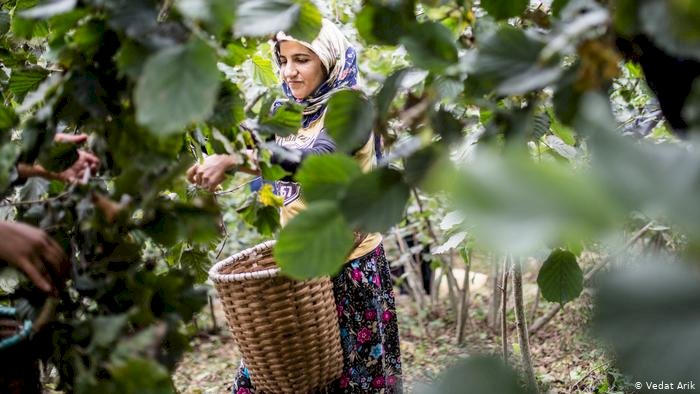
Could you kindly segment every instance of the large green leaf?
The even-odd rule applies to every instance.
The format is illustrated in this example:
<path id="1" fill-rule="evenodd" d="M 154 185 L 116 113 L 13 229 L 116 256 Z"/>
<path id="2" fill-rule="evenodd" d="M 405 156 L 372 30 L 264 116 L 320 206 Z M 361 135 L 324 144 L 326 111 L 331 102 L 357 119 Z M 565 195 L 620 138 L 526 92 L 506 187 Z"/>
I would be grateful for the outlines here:
<path id="1" fill-rule="evenodd" d="M 13 93 L 16 101 L 21 102 L 27 93 L 37 88 L 40 84 L 47 76 L 48 72 L 42 69 L 34 68 L 32 69 L 13 69 L 9 81 L 8 90 Z"/>
<path id="2" fill-rule="evenodd" d="M 110 366 L 110 371 L 116 388 L 116 392 L 127 394 L 147 393 L 150 394 L 169 394 L 173 392 L 172 383 L 167 370 L 160 364 L 153 360 L 142 358 L 132 358 L 125 363 L 120 365 Z"/>
<path id="3" fill-rule="evenodd" d="M 246 0 L 241 2 L 237 11 L 237 19 L 235 25 L 236 34 L 248 36 L 263 36 L 283 31 L 292 36 L 303 41 L 311 42 L 317 36 L 321 26 L 321 15 L 316 6 L 309 0 Z"/>
<path id="4" fill-rule="evenodd" d="M 296 172 L 296 179 L 302 184 L 302 192 L 305 200 L 310 202 L 317 200 L 331 200 L 335 201 L 341 198 L 350 183 L 353 179 L 361 174 L 361 169 L 355 160 L 345 155 L 339 154 L 312 156 L 303 161 L 301 168 Z"/>
<path id="5" fill-rule="evenodd" d="M 700 346 L 697 336 L 700 331 L 700 279 L 693 263 L 686 265 L 662 256 L 649 256 L 645 258 L 625 262 L 624 269 L 608 274 L 601 278 L 600 290 L 596 298 L 595 313 L 593 320 L 593 332 L 612 346 L 617 364 L 625 373 L 653 381 L 679 382 L 700 381 L 700 370 L 696 361 Z"/>
<path id="6" fill-rule="evenodd" d="M 417 394 L 461 394 L 466 392 L 478 394 L 494 393 L 503 394 L 521 394 L 529 392 L 520 386 L 517 374 L 499 359 L 494 357 L 478 356 L 471 356 L 460 361 L 445 371 L 437 378 L 435 383 L 422 389 L 417 390 Z"/>
<path id="7" fill-rule="evenodd" d="M 68 12 L 74 9 L 77 3 L 77 0 L 58 0 L 56 1 L 46 2 L 33 8 L 22 11 L 19 13 L 23 18 L 34 19 L 44 19 L 52 17 L 52 16 Z"/>
<path id="8" fill-rule="evenodd" d="M 253 55 L 251 59 L 253 66 L 253 75 L 255 82 L 263 85 L 269 87 L 276 86 L 279 82 L 277 77 L 273 69 L 272 62 L 269 58 L 267 58 L 257 55 Z"/>
<path id="9" fill-rule="evenodd" d="M 583 273 L 577 262 L 575 255 L 569 251 L 565 250 L 554 250 L 545 261 L 539 271 L 537 282 L 539 286 L 543 297 L 550 302 L 556 302 L 564 304 L 578 297 L 583 289 Z"/>
<path id="10" fill-rule="evenodd" d="M 334 275 L 345 262 L 353 243 L 353 234 L 340 212 L 336 203 L 329 201 L 320 201 L 312 203 L 302 212 L 291 220 L 281 232 L 274 249 L 274 256 L 283 273 L 298 279 L 303 279 L 317 276 Z"/>
<path id="11" fill-rule="evenodd" d="M 479 79 L 481 85 L 488 87 L 496 88 L 499 93 L 505 95 L 522 94 L 548 85 L 556 81 L 561 73 L 560 68 L 555 64 L 550 67 L 539 63 L 539 52 L 544 48 L 544 44 L 526 35 L 524 31 L 505 24 L 486 38 L 481 45 L 474 68 L 474 76 Z"/>
<path id="12" fill-rule="evenodd" d="M 408 34 L 416 24 L 414 10 L 414 1 L 397 1 L 386 5 L 369 2 L 365 3 L 355 19 L 355 25 L 361 37 L 367 42 L 371 44 L 375 44 L 398 45 L 401 37 Z"/>
<path id="13" fill-rule="evenodd" d="M 148 127 L 151 132 L 158 135 L 167 135 L 180 132 L 189 124 L 207 119 L 213 112 L 219 86 L 219 72 L 216 65 L 217 60 L 214 50 L 201 41 L 196 39 L 183 46 L 176 46 L 163 50 L 150 58 L 145 64 L 134 93 L 137 121 L 141 124 Z"/>
<path id="14" fill-rule="evenodd" d="M 640 24 L 642 29 L 652 41 L 667 52 L 680 58 L 692 58 L 700 61 L 700 9 L 696 1 L 688 0 L 665 1 L 661 0 L 651 0 L 639 3 Z"/>
<path id="15" fill-rule="evenodd" d="M 182 240 L 193 242 L 205 243 L 214 240 L 219 234 L 219 209 L 211 202 L 202 206 L 190 204 L 167 202 L 163 202 L 157 209 L 152 220 L 144 224 L 143 230 L 157 242 L 167 246 L 173 245 Z"/>
<path id="16" fill-rule="evenodd" d="M 389 116 L 389 110 L 391 104 L 399 90 L 403 87 L 404 81 L 412 75 L 416 75 L 416 70 L 412 70 L 408 68 L 404 68 L 395 72 L 384 81 L 381 88 L 374 98 L 378 116 L 382 120 L 386 120 Z"/>
<path id="17" fill-rule="evenodd" d="M 374 109 L 370 101 L 366 99 L 360 91 L 352 90 L 343 90 L 336 93 L 329 99 L 325 122 L 326 131 L 336 144 L 338 150 L 347 153 L 352 153 L 366 144 L 371 134 L 374 121 Z"/>
<path id="18" fill-rule="evenodd" d="M 403 180 L 400 172 L 383 167 L 354 178 L 350 184 L 341 204 L 343 214 L 353 228 L 357 228 L 367 232 L 384 232 L 403 218 L 405 208 L 410 192 L 409 187 Z"/>
<path id="19" fill-rule="evenodd" d="M 301 125 L 302 117 L 302 107 L 291 101 L 287 101 L 277 108 L 274 114 L 271 116 L 261 111 L 260 132 L 264 135 L 274 135 L 280 137 L 285 137 L 297 131 Z"/>
<path id="20" fill-rule="evenodd" d="M 442 24 L 435 22 L 426 22 L 415 26 L 410 30 L 409 34 L 401 38 L 400 42 L 407 50 L 413 63 L 418 67 L 433 71 L 440 71 L 456 62 L 458 57 L 454 38 L 451 31 Z"/>
<path id="21" fill-rule="evenodd" d="M 178 10 L 191 19 L 198 21 L 204 21 L 211 32 L 218 33 L 231 27 L 234 20 L 235 14 L 236 2 L 225 0 L 179 0 L 175 2 Z"/>
<path id="22" fill-rule="evenodd" d="M 491 16 L 498 20 L 519 16 L 523 13 L 529 4 L 529 0 L 482 0 L 480 4 Z"/>

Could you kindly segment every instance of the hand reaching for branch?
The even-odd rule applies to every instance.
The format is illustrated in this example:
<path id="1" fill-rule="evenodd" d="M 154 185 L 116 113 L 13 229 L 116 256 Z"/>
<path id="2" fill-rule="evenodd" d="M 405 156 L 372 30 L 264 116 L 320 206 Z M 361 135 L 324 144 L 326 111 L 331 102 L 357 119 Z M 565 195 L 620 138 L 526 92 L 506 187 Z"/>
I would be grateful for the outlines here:
<path id="1" fill-rule="evenodd" d="M 20 178 L 27 178 L 36 176 L 48 179 L 55 179 L 71 183 L 79 183 L 84 182 L 84 178 L 87 170 L 91 173 L 96 173 L 101 164 L 99 158 L 93 154 L 83 150 L 78 150 L 78 159 L 69 167 L 63 171 L 58 173 L 52 172 L 47 170 L 38 164 L 32 165 L 21 163 L 17 167 Z M 79 144 L 85 142 L 89 137 L 85 134 L 75 134 L 57 133 L 54 138 L 54 142 Z"/>
<path id="2" fill-rule="evenodd" d="M 61 285 L 63 279 L 67 273 L 70 263 L 63 251 L 55 241 L 42 230 L 25 224 L 12 222 L 0 222 L 0 260 L 24 272 L 31 281 L 41 290 L 50 294 L 55 294 L 57 287 Z"/>
<path id="3" fill-rule="evenodd" d="M 257 169 L 243 168 L 239 167 L 243 162 L 240 156 L 226 155 L 221 155 L 217 154 L 206 157 L 202 163 L 196 164 L 189 168 L 186 174 L 189 182 L 213 192 L 225 179 L 226 172 L 234 169 L 243 171 L 249 173 L 256 173 Z M 255 163 L 256 159 L 252 150 L 247 150 L 243 152 L 248 159 L 248 163 Z"/>
<path id="4" fill-rule="evenodd" d="M 85 172 L 95 173 L 100 165 L 100 160 L 94 155 L 88 152 L 82 150 L 78 150 L 78 159 L 68 168 L 61 172 L 56 174 L 57 179 L 71 183 L 82 183 L 84 178 Z"/>

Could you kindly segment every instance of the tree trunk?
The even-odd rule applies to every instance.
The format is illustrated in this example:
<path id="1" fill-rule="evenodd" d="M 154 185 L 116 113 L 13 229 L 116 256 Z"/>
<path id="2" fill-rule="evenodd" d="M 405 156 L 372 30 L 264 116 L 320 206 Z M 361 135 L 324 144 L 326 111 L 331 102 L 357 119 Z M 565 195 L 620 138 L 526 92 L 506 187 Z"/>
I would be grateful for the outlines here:
<path id="1" fill-rule="evenodd" d="M 539 306 L 539 302 L 541 297 L 540 289 L 539 286 L 538 286 L 531 310 L 530 309 L 530 314 L 528 320 L 529 321 L 534 321 L 537 315 L 537 311 Z"/>
<path id="2" fill-rule="evenodd" d="M 534 392 L 538 392 L 537 384 L 532 364 L 527 326 L 525 318 L 525 314 L 523 298 L 521 258 L 513 258 L 512 262 L 514 301 L 516 320 L 516 324 L 522 360 L 522 366 L 529 385 Z"/>
<path id="3" fill-rule="evenodd" d="M 498 313 L 500 305 L 501 297 L 500 291 L 501 283 L 501 275 L 500 266 L 495 260 L 492 264 L 492 296 L 490 302 L 489 311 L 487 319 L 488 324 L 494 332 L 497 330 L 498 320 Z"/>
<path id="4" fill-rule="evenodd" d="M 457 344 L 459 345 L 463 344 L 465 328 L 467 324 L 469 314 L 470 294 L 470 277 L 471 255 L 471 249 L 464 254 L 465 258 L 465 274 L 462 286 L 459 310 L 457 322 Z"/>
<path id="5" fill-rule="evenodd" d="M 502 270 L 501 301 L 501 339 L 502 351 L 504 363 L 508 364 L 508 353 L 509 355 L 508 346 L 507 319 L 507 312 L 506 308 L 507 304 L 507 290 L 509 270 L 508 267 L 508 260 L 507 256 L 504 258 Z"/>

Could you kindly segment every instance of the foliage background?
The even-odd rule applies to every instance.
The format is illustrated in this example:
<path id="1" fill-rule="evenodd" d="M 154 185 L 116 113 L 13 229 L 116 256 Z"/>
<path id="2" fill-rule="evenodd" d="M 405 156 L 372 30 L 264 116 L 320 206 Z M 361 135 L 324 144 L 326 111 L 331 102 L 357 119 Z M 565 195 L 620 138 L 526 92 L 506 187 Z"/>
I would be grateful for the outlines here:
<path id="1" fill-rule="evenodd" d="M 270 163 L 266 136 L 291 133 L 299 126 L 300 108 L 289 104 L 271 116 L 270 102 L 280 95 L 267 36 L 284 29 L 301 38 L 314 37 L 323 14 L 336 20 L 360 50 L 362 92 L 344 92 L 330 99 L 328 118 L 340 120 L 327 128 L 338 142 L 366 138 L 369 124 L 384 137 L 388 155 L 377 170 L 363 175 L 339 154 L 307 161 L 299 173 L 310 206 L 279 237 L 276 256 L 287 273 L 295 276 L 332 274 L 342 265 L 352 230 L 386 231 L 405 218 L 405 208 L 416 195 L 440 199 L 439 212 L 457 210 L 464 219 L 445 226 L 448 235 L 457 235 L 444 249 L 490 251 L 517 256 L 537 256 L 544 262 L 538 283 L 546 300 L 563 304 L 578 296 L 585 281 L 578 261 L 584 248 L 616 256 L 616 269 L 600 278 L 594 332 L 612 345 L 620 369 L 643 380 L 697 380 L 697 297 L 699 158 L 696 147 L 698 85 L 693 68 L 700 59 L 697 5 L 690 1 L 522 1 L 333 1 L 317 5 L 307 0 L 246 1 L 190 0 L 167 1 L 103 0 L 39 2 L 35 0 L 7 0 L 0 7 L 0 83 L 2 87 L 0 187 L 14 180 L 14 161 L 38 162 L 56 171 L 69 163 L 75 148 L 51 144 L 55 131 L 90 133 L 89 147 L 102 158 L 103 170 L 83 186 L 31 179 L 1 204 L 3 219 L 22 220 L 48 230 L 70 253 L 75 271 L 61 299 L 49 334 L 33 339 L 34 348 L 58 368 L 62 389 L 80 392 L 172 391 L 170 373 L 188 343 L 188 322 L 205 303 L 204 273 L 214 259 L 275 235 L 279 202 L 267 187 L 255 194 L 244 192 L 250 179 L 236 174 L 214 195 L 190 188 L 182 176 L 186 168 L 205 154 L 238 152 L 256 146 L 265 179 L 280 179 L 284 171 Z M 651 222 L 671 226 L 680 247 L 619 256 L 623 234 Z M 474 359 L 447 373 L 437 392 L 448 392 L 469 375 L 470 383 L 502 381 L 494 361 Z M 27 284 L 3 273 L 3 292 L 31 318 L 44 302 Z M 668 72 L 679 79 L 671 83 L 680 102 L 670 102 L 658 79 Z M 362 194 L 365 204 L 358 208 L 356 196 Z"/>

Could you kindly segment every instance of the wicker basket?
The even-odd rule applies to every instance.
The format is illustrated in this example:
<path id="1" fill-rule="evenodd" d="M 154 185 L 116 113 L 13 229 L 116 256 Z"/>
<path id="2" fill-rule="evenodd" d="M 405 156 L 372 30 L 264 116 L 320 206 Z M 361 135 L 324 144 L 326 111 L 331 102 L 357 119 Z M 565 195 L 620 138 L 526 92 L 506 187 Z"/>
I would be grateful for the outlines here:
<path id="1" fill-rule="evenodd" d="M 214 265 L 208 274 L 214 283 L 224 308 L 229 326 L 250 372 L 252 381 L 258 390 L 267 393 L 309 393 L 324 387 L 341 375 L 343 365 L 337 316 L 331 281 L 328 277 L 297 281 L 281 276 L 272 256 L 273 241 L 268 241 L 234 255 Z"/>

